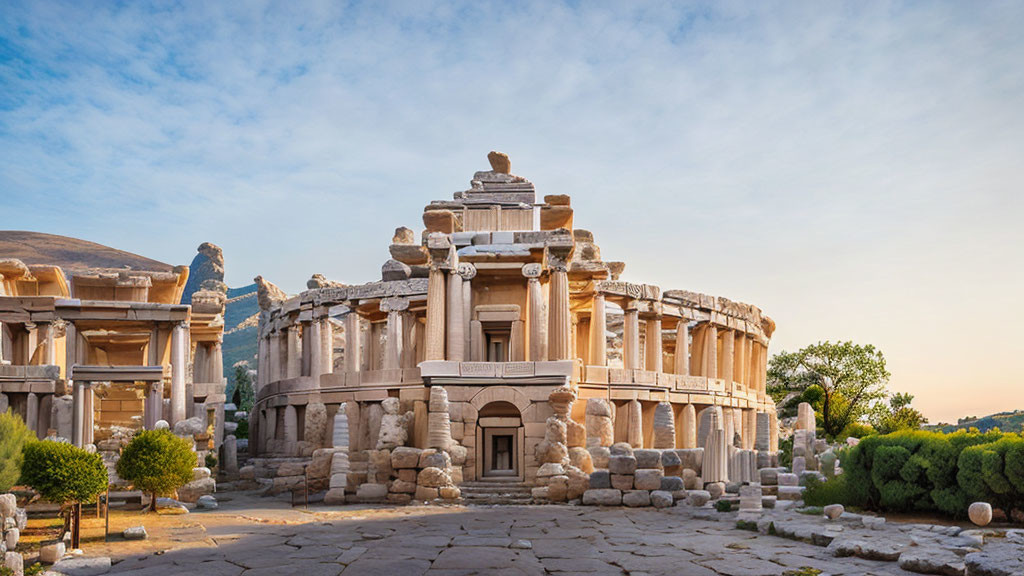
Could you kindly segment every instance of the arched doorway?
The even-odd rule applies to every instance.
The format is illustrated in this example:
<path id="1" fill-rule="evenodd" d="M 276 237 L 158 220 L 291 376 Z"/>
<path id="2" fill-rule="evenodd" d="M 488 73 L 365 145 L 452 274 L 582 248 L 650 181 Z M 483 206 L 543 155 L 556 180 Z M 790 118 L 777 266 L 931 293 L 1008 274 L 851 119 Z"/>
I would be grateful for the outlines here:
<path id="1" fill-rule="evenodd" d="M 481 478 L 498 480 L 523 481 L 523 457 L 524 431 L 520 411 L 514 404 L 504 401 L 495 401 L 487 404 L 479 410 L 477 422 L 477 444 L 478 448 L 477 467 L 477 475 Z"/>

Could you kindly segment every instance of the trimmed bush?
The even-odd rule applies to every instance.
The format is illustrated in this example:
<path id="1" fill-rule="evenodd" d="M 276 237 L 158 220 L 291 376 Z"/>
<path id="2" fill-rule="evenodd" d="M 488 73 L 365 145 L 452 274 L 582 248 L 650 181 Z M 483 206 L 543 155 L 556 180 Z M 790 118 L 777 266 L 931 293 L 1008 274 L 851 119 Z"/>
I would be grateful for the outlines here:
<path id="1" fill-rule="evenodd" d="M 49 441 L 37 441 L 26 444 L 23 451 L 24 461 L 22 465 L 21 482 L 40 493 L 43 498 L 53 503 L 85 503 L 91 501 L 107 489 L 109 478 L 101 456 L 76 447 L 68 443 Z"/>
<path id="2" fill-rule="evenodd" d="M 850 506 L 887 511 L 936 511 L 959 517 L 963 517 L 970 502 L 980 500 L 1008 508 L 1024 506 L 1024 438 L 1014 434 L 1004 434 L 997 430 L 984 433 L 959 431 L 949 434 L 916 430 L 906 430 L 886 435 L 874 435 L 863 438 L 856 447 L 844 451 L 840 457 L 844 471 L 842 482 L 828 483 L 808 489 L 812 499 L 825 498 Z M 841 489 L 846 492 L 842 497 L 834 492 Z"/>
<path id="3" fill-rule="evenodd" d="M 10 410 L 4 413 L 0 413 L 0 493 L 8 492 L 19 480 L 23 459 L 23 448 L 29 442 L 35 440 L 35 436 L 27 427 L 19 416 Z"/>
<path id="4" fill-rule="evenodd" d="M 803 494 L 803 500 L 807 506 L 823 507 L 832 504 L 842 504 L 846 506 L 855 506 L 854 502 L 850 501 L 851 492 L 847 485 L 846 475 L 841 474 L 833 478 L 823 482 L 815 476 L 808 476 L 805 481 L 805 490 Z"/>
<path id="5" fill-rule="evenodd" d="M 191 481 L 197 461 L 190 442 L 176 436 L 168 430 L 147 430 L 137 434 L 123 450 L 116 467 L 119 476 L 133 484 L 135 488 L 152 494 L 151 510 L 156 510 L 156 497 L 170 495 L 178 488 Z"/>

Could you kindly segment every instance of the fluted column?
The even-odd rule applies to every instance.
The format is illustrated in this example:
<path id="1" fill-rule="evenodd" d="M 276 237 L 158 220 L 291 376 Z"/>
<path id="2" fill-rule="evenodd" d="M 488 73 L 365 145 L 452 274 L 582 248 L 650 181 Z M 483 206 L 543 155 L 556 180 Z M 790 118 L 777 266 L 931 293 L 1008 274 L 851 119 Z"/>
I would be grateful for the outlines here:
<path id="1" fill-rule="evenodd" d="M 725 330 L 721 337 L 722 345 L 721 372 L 720 377 L 725 380 L 727 386 L 731 386 L 731 384 L 734 380 L 734 356 L 735 332 L 732 330 Z"/>
<path id="2" fill-rule="evenodd" d="M 529 361 L 542 361 L 547 359 L 547 322 L 543 290 L 539 280 L 542 270 L 541 264 L 532 263 L 524 265 L 522 272 L 528 280 L 528 312 L 530 347 Z"/>
<path id="3" fill-rule="evenodd" d="M 333 340 L 333 331 L 334 327 L 329 318 L 325 317 L 321 320 L 320 337 L 318 344 L 321 348 L 321 363 L 320 374 L 333 373 L 333 353 L 334 349 Z"/>
<path id="4" fill-rule="evenodd" d="M 705 341 L 703 359 L 703 375 L 708 378 L 718 378 L 717 344 L 718 336 L 718 331 L 716 326 L 711 324 L 704 330 L 705 334 Z"/>
<path id="5" fill-rule="evenodd" d="M 629 302 L 624 310 L 623 354 L 625 369 L 639 369 L 641 364 L 640 360 L 639 339 L 639 316 L 634 302 Z"/>
<path id="6" fill-rule="evenodd" d="M 274 382 L 280 380 L 283 374 L 281 358 L 281 337 L 279 331 L 275 330 L 270 334 L 269 341 L 269 376 L 267 382 Z"/>
<path id="7" fill-rule="evenodd" d="M 408 309 L 408 300 L 403 298 L 388 298 L 381 301 L 381 310 L 387 313 L 386 336 L 386 344 L 384 354 L 383 369 L 391 370 L 400 368 L 404 346 L 405 332 L 403 324 L 404 311 Z"/>
<path id="8" fill-rule="evenodd" d="M 685 318 L 680 318 L 677 327 L 677 331 L 674 361 L 674 373 L 681 375 L 689 375 L 689 342 L 688 323 Z"/>
<path id="9" fill-rule="evenodd" d="M 222 342 L 217 341 L 210 344 L 209 359 L 209 373 L 210 381 L 214 383 L 221 383 L 224 378 Z"/>
<path id="10" fill-rule="evenodd" d="M 451 270 L 448 277 L 447 296 L 447 360 L 459 362 L 465 361 L 465 327 L 463 323 L 463 316 L 464 312 L 462 300 L 463 292 L 462 284 L 463 280 L 457 270 Z"/>
<path id="11" fill-rule="evenodd" d="M 472 297 L 472 281 L 475 277 L 477 273 L 476 267 L 470 263 L 459 263 L 458 268 L 458 272 L 462 279 L 462 295 L 461 302 L 462 306 L 463 352 L 464 360 L 471 360 L 471 343 Z"/>
<path id="12" fill-rule="evenodd" d="M 606 317 L 605 298 L 603 293 L 595 293 L 592 305 L 592 309 L 590 325 L 590 365 L 605 366 L 607 362 Z"/>
<path id="13" fill-rule="evenodd" d="M 286 366 L 286 373 L 288 378 L 295 378 L 302 375 L 302 361 L 303 353 L 300 341 L 299 325 L 292 325 L 286 328 L 287 347 Z"/>
<path id="14" fill-rule="evenodd" d="M 345 317 L 345 372 L 359 372 L 361 363 L 360 361 L 361 333 L 360 318 L 355 309 L 351 309 Z"/>
<path id="15" fill-rule="evenodd" d="M 309 347 L 309 354 L 310 376 L 312 377 L 314 384 L 318 386 L 323 367 L 322 354 L 323 353 L 321 328 L 322 328 L 321 320 L 314 318 L 308 323 L 309 337 L 306 341 Z"/>
<path id="16" fill-rule="evenodd" d="M 435 267 L 431 267 L 429 274 L 425 338 L 425 360 L 445 360 L 445 324 L 446 320 L 445 307 L 446 296 L 445 289 L 445 277 L 447 272 Z"/>
<path id="17" fill-rule="evenodd" d="M 188 331 L 188 325 L 184 323 L 176 323 L 172 329 L 171 338 L 171 416 L 172 422 L 168 423 L 172 426 L 178 422 L 187 418 L 186 404 L 185 376 L 187 361 L 189 336 Z"/>
<path id="18" fill-rule="evenodd" d="M 646 320 L 645 333 L 645 366 L 647 371 L 663 372 L 662 337 L 662 321 L 660 317 L 651 317 Z"/>
<path id="19" fill-rule="evenodd" d="M 571 346 L 571 323 L 569 303 L 569 290 L 567 272 L 564 267 L 552 268 L 549 290 L 548 330 L 549 336 L 548 346 L 549 360 L 565 360 L 570 358 Z"/>

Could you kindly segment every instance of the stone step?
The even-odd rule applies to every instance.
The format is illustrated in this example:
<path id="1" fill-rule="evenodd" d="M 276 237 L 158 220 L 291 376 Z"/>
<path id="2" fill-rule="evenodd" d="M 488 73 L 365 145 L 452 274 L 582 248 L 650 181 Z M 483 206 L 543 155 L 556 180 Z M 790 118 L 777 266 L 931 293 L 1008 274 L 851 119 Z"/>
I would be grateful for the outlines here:
<path id="1" fill-rule="evenodd" d="M 459 485 L 464 502 L 471 504 L 528 504 L 532 501 L 531 491 L 533 486 L 514 480 L 482 480 L 484 481 L 465 482 Z"/>

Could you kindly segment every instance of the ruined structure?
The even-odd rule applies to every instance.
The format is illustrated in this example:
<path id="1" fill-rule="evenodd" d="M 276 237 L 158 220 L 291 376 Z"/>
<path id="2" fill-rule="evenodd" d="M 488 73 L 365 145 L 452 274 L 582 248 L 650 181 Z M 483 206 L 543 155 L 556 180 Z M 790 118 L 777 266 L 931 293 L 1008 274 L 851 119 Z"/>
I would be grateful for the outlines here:
<path id="1" fill-rule="evenodd" d="M 193 290 L 189 303 L 181 303 L 190 268 L 183 266 L 171 266 L 125 253 L 149 269 L 89 267 L 78 261 L 27 264 L 0 251 L 0 410 L 13 409 L 39 437 L 58 436 L 80 446 L 93 444 L 116 453 L 117 440 L 134 430 L 155 428 L 161 419 L 173 426 L 193 418 L 185 427 L 195 435 L 199 451 L 218 447 L 223 435 L 224 381 L 221 348 L 225 295 L 220 282 L 205 282 Z M 76 240 L 47 235 L 33 235 L 42 241 L 82 243 Z"/>
<path id="2" fill-rule="evenodd" d="M 397 228 L 379 281 L 345 287 L 315 278 L 304 293 L 290 298 L 261 278 L 257 404 L 250 417 L 250 449 L 267 471 L 330 446 L 325 442 L 339 431 L 310 430 L 306 413 L 325 408 L 328 426 L 343 421 L 348 428 L 343 480 L 332 478 L 331 487 L 401 502 L 421 489 L 460 485 L 502 481 L 540 487 L 551 500 L 579 497 L 592 469 L 609 467 L 609 445 L 620 443 L 663 451 L 716 449 L 703 460 L 711 463 L 716 480 L 752 481 L 757 471 L 755 450 L 768 454 L 777 450 L 775 407 L 765 388 L 767 346 L 775 324 L 756 307 L 708 295 L 619 280 L 625 264 L 603 261 L 592 232 L 576 227 L 569 196 L 551 194 L 538 203 L 532 182 L 510 173 L 507 155 L 491 152 L 491 170 L 475 173 L 469 189 L 423 209 L 424 233 Z M 429 474 L 409 450 L 425 455 L 443 454 L 452 462 Z M 664 464 L 681 475 L 685 463 L 673 454 Z M 390 449 L 393 467 L 389 474 L 380 471 Z M 396 421 L 408 427 L 405 435 L 392 429 Z M 609 328 L 621 326 L 621 354 L 618 336 Z"/>

